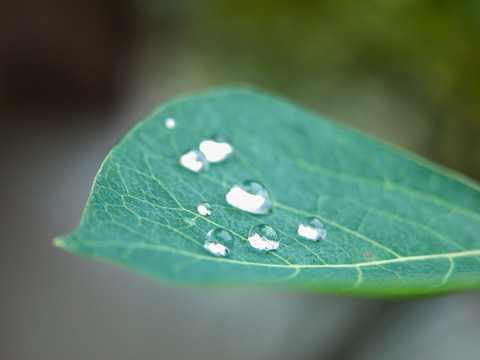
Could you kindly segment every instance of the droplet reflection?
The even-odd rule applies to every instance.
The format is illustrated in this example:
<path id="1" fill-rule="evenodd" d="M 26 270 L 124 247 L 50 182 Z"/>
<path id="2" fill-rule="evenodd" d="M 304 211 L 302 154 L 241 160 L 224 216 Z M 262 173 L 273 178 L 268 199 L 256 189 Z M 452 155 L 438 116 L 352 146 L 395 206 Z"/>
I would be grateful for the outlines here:
<path id="1" fill-rule="evenodd" d="M 202 202 L 197 206 L 197 210 L 200 215 L 205 216 L 210 216 L 212 212 L 212 206 L 207 202 Z"/>
<path id="2" fill-rule="evenodd" d="M 199 150 L 193 149 L 186 152 L 180 157 L 180 161 L 181 165 L 191 171 L 196 172 L 207 171 L 209 167 L 209 163 L 204 156 Z"/>
<path id="3" fill-rule="evenodd" d="M 172 129 L 176 127 L 176 122 L 173 118 L 169 118 L 165 120 L 165 127 L 168 129 Z"/>
<path id="4" fill-rule="evenodd" d="M 260 251 L 268 251 L 277 250 L 279 246 L 278 235 L 274 228 L 266 224 L 259 224 L 261 225 L 252 226 L 249 232 L 248 236 L 248 240 L 251 246 L 256 249 Z"/>
<path id="5" fill-rule="evenodd" d="M 252 180 L 243 180 L 232 186 L 232 187 L 226 195 L 226 201 L 232 206 L 244 211 L 255 214 L 269 214 L 272 210 L 273 204 L 269 192 L 262 184 Z"/>
<path id="6" fill-rule="evenodd" d="M 319 219 L 315 217 L 309 217 L 301 221 L 298 227 L 297 231 L 299 235 L 307 239 L 315 241 L 322 240 L 326 238 L 327 231 L 323 222 Z"/>
<path id="7" fill-rule="evenodd" d="M 232 234 L 228 231 L 219 227 L 212 229 L 207 233 L 205 237 L 204 248 L 208 250 L 213 255 L 221 257 L 225 257 L 229 255 L 233 246 L 234 239 Z"/>
<path id="8" fill-rule="evenodd" d="M 218 163 L 226 160 L 233 152 L 233 147 L 227 140 L 220 136 L 216 136 L 209 139 L 205 140 L 200 143 L 199 148 L 204 155 L 207 160 L 212 163 Z"/>

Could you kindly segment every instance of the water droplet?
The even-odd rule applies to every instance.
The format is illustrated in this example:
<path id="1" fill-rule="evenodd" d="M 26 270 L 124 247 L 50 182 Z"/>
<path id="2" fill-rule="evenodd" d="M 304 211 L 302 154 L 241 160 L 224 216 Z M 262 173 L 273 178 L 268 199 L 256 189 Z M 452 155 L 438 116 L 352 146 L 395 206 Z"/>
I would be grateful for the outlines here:
<path id="1" fill-rule="evenodd" d="M 200 215 L 205 216 L 210 216 L 212 212 L 212 206 L 207 202 L 202 202 L 197 206 L 197 210 Z"/>
<path id="2" fill-rule="evenodd" d="M 230 157 L 233 152 L 233 147 L 227 140 L 220 136 L 215 136 L 200 143 L 199 148 L 209 162 L 214 163 L 222 162 L 223 161 Z"/>
<path id="3" fill-rule="evenodd" d="M 190 170 L 194 172 L 208 171 L 209 164 L 204 155 L 198 150 L 193 149 L 187 151 L 180 157 L 180 161 L 181 165 Z"/>
<path id="4" fill-rule="evenodd" d="M 297 231 L 299 235 L 310 240 L 316 241 L 319 240 L 325 240 L 327 232 L 324 223 L 319 219 L 315 217 L 309 217 L 300 222 L 299 226 Z"/>
<path id="5" fill-rule="evenodd" d="M 268 191 L 262 184 L 252 180 L 243 180 L 232 186 L 232 187 L 226 195 L 226 201 L 232 206 L 247 212 L 255 214 L 267 214 L 271 212 L 273 204 Z"/>
<path id="6" fill-rule="evenodd" d="M 259 224 L 261 225 L 252 226 L 249 232 L 248 236 L 248 240 L 251 246 L 256 249 L 261 251 L 265 251 L 277 250 L 279 246 L 278 235 L 274 228 L 266 224 Z"/>
<path id="7" fill-rule="evenodd" d="M 225 229 L 219 228 L 214 228 L 209 231 L 206 235 L 204 245 L 205 249 L 206 249 L 215 256 L 224 257 L 230 254 L 230 250 L 233 246 L 234 239 L 231 233 Z"/>
<path id="8" fill-rule="evenodd" d="M 169 129 L 172 129 L 176 127 L 176 121 L 172 118 L 167 118 L 165 121 L 165 127 Z"/>

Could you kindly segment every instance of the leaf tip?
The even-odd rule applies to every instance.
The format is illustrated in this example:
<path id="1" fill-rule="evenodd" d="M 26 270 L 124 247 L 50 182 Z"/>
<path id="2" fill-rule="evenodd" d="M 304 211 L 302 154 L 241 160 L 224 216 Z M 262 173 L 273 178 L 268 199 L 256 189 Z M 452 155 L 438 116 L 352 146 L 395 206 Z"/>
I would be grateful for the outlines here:
<path id="1" fill-rule="evenodd" d="M 65 249 L 66 247 L 66 245 L 64 239 L 60 237 L 55 237 L 52 242 L 53 246 L 57 247 L 58 248 Z"/>

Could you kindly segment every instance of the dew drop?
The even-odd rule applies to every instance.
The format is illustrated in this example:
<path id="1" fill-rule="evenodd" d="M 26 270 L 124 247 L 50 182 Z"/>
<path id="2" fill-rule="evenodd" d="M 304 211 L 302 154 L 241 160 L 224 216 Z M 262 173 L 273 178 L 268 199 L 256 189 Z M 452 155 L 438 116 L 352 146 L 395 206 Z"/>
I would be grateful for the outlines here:
<path id="1" fill-rule="evenodd" d="M 218 163 L 223 161 L 230 157 L 233 152 L 233 147 L 226 139 L 221 136 L 215 136 L 211 138 L 202 141 L 199 146 L 200 151 L 202 152 L 207 160 L 212 163 Z"/>
<path id="2" fill-rule="evenodd" d="M 234 239 L 231 233 L 224 229 L 216 227 L 218 228 L 211 229 L 205 236 L 204 248 L 206 249 L 215 256 L 224 257 L 229 255 L 231 250 L 230 250 L 233 246 Z"/>
<path id="3" fill-rule="evenodd" d="M 327 231 L 323 222 L 319 219 L 315 217 L 309 217 L 300 222 L 299 226 L 297 231 L 299 235 L 307 239 L 315 241 L 322 240 L 326 239 Z"/>
<path id="4" fill-rule="evenodd" d="M 197 210 L 200 215 L 205 216 L 210 216 L 212 212 L 212 206 L 207 202 L 202 202 L 197 206 Z"/>
<path id="5" fill-rule="evenodd" d="M 168 129 L 172 129 L 176 127 L 176 121 L 172 118 L 167 118 L 165 121 L 165 127 Z"/>
<path id="6" fill-rule="evenodd" d="M 277 250 L 279 246 L 278 235 L 276 230 L 272 227 L 266 224 L 260 224 L 251 227 L 248 236 L 248 240 L 251 246 L 256 249 L 260 251 L 268 251 Z"/>
<path id="7" fill-rule="evenodd" d="M 273 203 L 267 189 L 261 184 L 252 180 L 245 180 L 238 182 L 233 186 L 226 195 L 226 201 L 232 206 L 244 211 L 255 214 L 269 214 L 272 210 Z"/>
<path id="8" fill-rule="evenodd" d="M 208 170 L 209 164 L 204 155 L 198 150 L 194 149 L 186 151 L 180 158 L 181 165 L 193 172 L 199 172 Z"/>

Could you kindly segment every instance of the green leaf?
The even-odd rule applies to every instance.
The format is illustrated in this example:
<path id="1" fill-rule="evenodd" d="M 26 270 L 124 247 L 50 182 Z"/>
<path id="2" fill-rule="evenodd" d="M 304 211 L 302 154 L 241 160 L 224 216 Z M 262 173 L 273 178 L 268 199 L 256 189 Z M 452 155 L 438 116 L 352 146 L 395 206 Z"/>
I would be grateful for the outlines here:
<path id="1" fill-rule="evenodd" d="M 73 233 L 55 240 L 56 245 L 68 251 L 117 264 L 147 275 L 159 281 L 195 285 L 254 285 L 342 294 L 376 296 L 415 296 L 471 289 L 480 286 L 480 194 L 478 185 L 462 176 L 325 119 L 281 99 L 248 89 L 223 89 L 218 91 L 179 99 L 162 106 L 136 125 L 108 155 L 96 177 L 81 223 Z M 211 165 L 208 173 L 194 174 L 178 164 L 180 154 L 213 134 L 220 134 L 231 140 L 235 148 L 234 155 L 224 163 Z M 225 194 L 234 183 L 246 179 L 256 179 L 268 188 L 274 200 L 273 214 L 261 216 L 245 213 L 226 204 Z M 215 226 L 232 231 L 238 243 L 228 258 L 210 256 L 203 247 L 204 235 Z M 250 226 L 265 222 L 277 229 L 282 243 L 277 251 L 259 252 L 250 247 L 246 239 Z M 325 223 L 328 233 L 326 240 L 315 242 L 304 239 L 296 234 L 298 223 L 307 216 L 317 216 Z M 212 203 L 213 213 L 208 217 L 197 215 L 196 208 L 201 201 Z M 166 118 L 176 118 L 177 128 L 167 129 L 164 124 Z"/>

